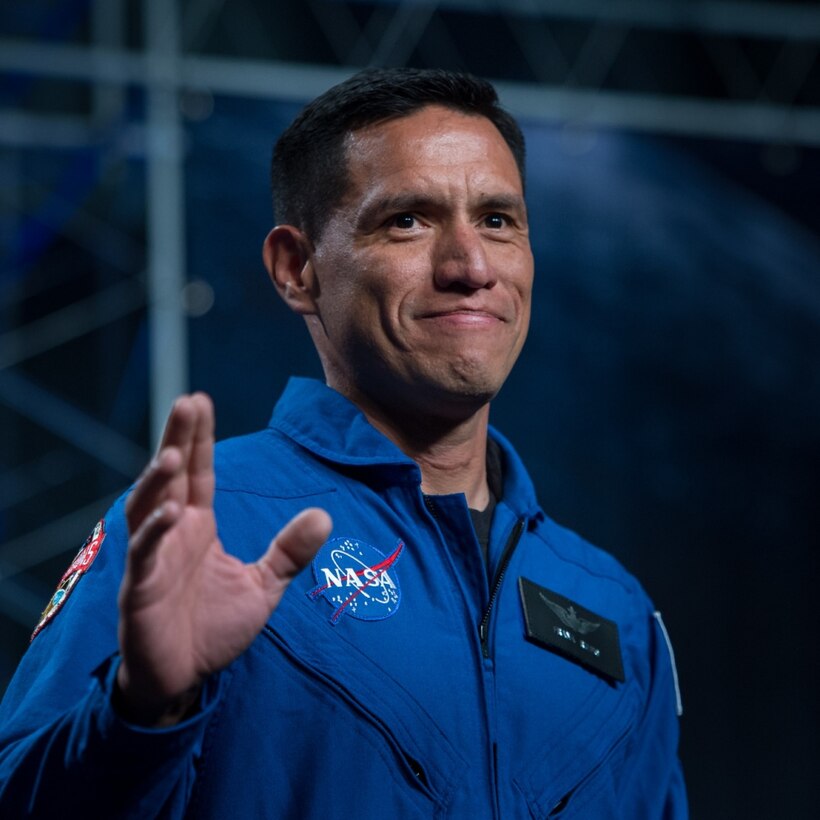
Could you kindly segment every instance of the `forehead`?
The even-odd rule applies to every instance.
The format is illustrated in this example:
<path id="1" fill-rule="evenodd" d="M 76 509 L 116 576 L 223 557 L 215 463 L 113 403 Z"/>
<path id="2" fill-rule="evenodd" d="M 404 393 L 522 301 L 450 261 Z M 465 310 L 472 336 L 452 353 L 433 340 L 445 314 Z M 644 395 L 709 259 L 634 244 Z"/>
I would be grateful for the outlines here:
<path id="1" fill-rule="evenodd" d="M 519 170 L 512 152 L 501 134 L 492 122 L 483 116 L 467 114 L 433 104 L 408 115 L 371 125 L 348 134 L 345 145 L 346 169 L 350 183 L 347 199 L 351 196 L 358 198 L 377 186 L 431 184 L 470 180 L 475 184 L 486 183 L 513 189 L 517 193 L 523 193 Z"/>

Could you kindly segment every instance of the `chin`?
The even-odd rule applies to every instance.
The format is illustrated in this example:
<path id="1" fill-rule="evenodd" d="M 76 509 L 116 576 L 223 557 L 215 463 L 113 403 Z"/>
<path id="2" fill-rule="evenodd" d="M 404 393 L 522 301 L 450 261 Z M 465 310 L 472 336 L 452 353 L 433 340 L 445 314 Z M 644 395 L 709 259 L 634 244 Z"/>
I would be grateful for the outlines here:
<path id="1" fill-rule="evenodd" d="M 356 389 L 350 392 L 350 396 L 369 397 L 370 401 L 400 415 L 463 421 L 469 418 L 489 403 L 501 389 L 510 368 L 496 363 L 493 367 L 482 357 L 451 359 L 443 361 L 437 356 L 417 356 L 409 367 L 388 367 L 384 360 L 370 362 L 370 367 L 361 369 L 355 382 Z"/>
<path id="2" fill-rule="evenodd" d="M 504 379 L 484 373 L 456 371 L 445 378 L 428 379 L 423 385 L 419 384 L 419 395 L 429 395 L 431 408 L 437 408 L 442 411 L 451 410 L 447 415 L 463 416 L 472 414 L 491 401 L 502 387 Z"/>

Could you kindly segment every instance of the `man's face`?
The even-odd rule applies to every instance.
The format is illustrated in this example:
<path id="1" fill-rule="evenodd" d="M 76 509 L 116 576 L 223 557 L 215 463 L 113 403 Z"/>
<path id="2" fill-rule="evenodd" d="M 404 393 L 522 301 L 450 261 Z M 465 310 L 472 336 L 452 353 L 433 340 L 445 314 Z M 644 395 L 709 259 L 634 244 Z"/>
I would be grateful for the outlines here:
<path id="1" fill-rule="evenodd" d="M 316 315 L 309 323 L 329 384 L 364 406 L 375 404 L 395 411 L 437 413 L 447 417 L 473 412 L 492 398 L 504 382 L 525 340 L 529 318 L 533 265 L 521 180 L 513 155 L 494 125 L 484 117 L 469 116 L 438 106 L 429 106 L 411 115 L 359 130 L 348 137 L 347 156 L 349 187 L 341 205 L 332 213 L 310 259 L 317 284 Z"/>

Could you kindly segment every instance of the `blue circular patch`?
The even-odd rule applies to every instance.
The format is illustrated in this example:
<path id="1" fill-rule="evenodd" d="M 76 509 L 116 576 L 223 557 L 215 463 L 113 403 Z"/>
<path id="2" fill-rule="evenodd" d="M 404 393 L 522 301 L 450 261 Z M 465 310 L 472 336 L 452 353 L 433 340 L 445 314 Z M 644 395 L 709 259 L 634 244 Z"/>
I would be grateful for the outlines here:
<path id="1" fill-rule="evenodd" d="M 312 562 L 313 573 L 317 584 L 307 595 L 313 600 L 322 597 L 334 608 L 330 620 L 335 625 L 344 614 L 357 619 L 369 621 L 387 618 L 397 611 L 402 597 L 395 565 L 404 549 L 404 544 L 399 542 L 393 552 L 387 555 L 368 543 L 349 537 L 334 538 L 324 544 Z"/>

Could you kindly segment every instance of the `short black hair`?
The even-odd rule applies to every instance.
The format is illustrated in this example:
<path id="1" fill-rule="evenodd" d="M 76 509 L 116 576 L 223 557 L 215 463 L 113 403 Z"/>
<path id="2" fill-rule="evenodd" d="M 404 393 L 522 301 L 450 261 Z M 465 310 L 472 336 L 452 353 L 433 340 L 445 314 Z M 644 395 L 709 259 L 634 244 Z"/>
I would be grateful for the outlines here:
<path id="1" fill-rule="evenodd" d="M 274 147 L 271 169 L 271 183 L 276 221 L 300 227 L 313 241 L 318 241 L 329 217 L 344 195 L 348 185 L 345 149 L 345 140 L 348 134 L 372 124 L 408 115 L 428 105 L 440 105 L 468 115 L 483 116 L 494 124 L 511 150 L 523 182 L 525 173 L 525 146 L 522 132 L 514 118 L 500 106 L 496 91 L 489 82 L 471 75 L 439 69 L 377 68 L 363 70 L 327 91 L 306 106 L 281 136 Z"/>

